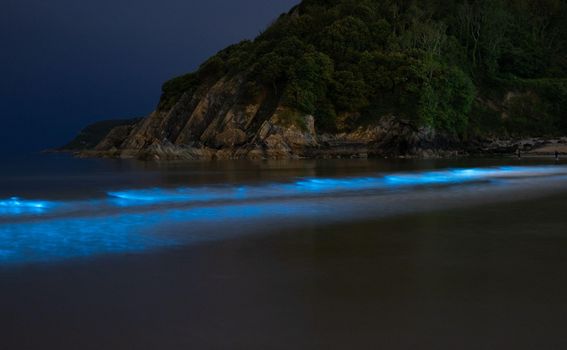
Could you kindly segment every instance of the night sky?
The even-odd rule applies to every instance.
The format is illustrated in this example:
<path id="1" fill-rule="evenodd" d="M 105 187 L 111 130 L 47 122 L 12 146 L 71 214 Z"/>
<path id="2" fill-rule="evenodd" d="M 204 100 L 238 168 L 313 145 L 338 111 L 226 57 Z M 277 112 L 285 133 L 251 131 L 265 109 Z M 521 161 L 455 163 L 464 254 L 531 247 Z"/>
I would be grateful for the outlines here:
<path id="1" fill-rule="evenodd" d="M 162 83 L 167 79 L 193 70 L 208 57 L 226 46 L 244 39 L 252 39 L 280 14 L 289 9 L 300 0 L 136 0 L 3 0 L 0 12 L 0 122 L 0 153 L 28 152 L 61 145 L 74 136 L 83 127 L 96 120 L 125 118 L 147 115 L 157 104 Z"/>

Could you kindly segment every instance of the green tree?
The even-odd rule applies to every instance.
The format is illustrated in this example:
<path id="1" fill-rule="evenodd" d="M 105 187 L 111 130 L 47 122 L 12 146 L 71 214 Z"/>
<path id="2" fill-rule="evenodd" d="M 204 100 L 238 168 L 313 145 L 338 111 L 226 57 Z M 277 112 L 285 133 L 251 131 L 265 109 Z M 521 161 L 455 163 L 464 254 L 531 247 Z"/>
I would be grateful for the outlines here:
<path id="1" fill-rule="evenodd" d="M 476 93 L 474 85 L 469 77 L 461 70 L 455 67 L 447 67 L 439 64 L 435 69 L 432 77 L 426 76 L 421 91 L 418 110 L 421 122 L 437 129 L 442 130 L 456 134 L 462 134 L 466 130 L 469 120 L 469 116 Z M 431 68 L 426 68 L 427 75 Z"/>
<path id="2" fill-rule="evenodd" d="M 287 74 L 289 81 L 284 96 L 285 100 L 289 105 L 309 114 L 315 114 L 317 102 L 323 99 L 327 92 L 327 87 L 331 80 L 333 73 L 333 64 L 330 58 L 324 54 L 319 52 L 308 52 L 301 57 L 289 70 Z"/>
<path id="3" fill-rule="evenodd" d="M 348 112 L 360 110 L 368 105 L 368 100 L 366 96 L 369 90 L 364 80 L 360 77 L 356 76 L 350 71 L 338 71 L 334 74 L 332 86 L 331 97 L 338 110 Z"/>

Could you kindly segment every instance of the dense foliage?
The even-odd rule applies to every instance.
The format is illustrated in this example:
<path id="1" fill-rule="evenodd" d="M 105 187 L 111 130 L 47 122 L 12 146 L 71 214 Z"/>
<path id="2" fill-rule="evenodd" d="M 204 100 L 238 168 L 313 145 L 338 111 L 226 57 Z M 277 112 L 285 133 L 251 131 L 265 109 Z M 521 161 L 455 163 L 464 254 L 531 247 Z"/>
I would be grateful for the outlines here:
<path id="1" fill-rule="evenodd" d="M 167 82 L 164 86 L 160 108 L 168 108 L 186 92 L 193 92 L 206 80 L 244 73 L 251 96 L 265 88 L 280 98 L 282 104 L 304 113 L 314 114 L 319 129 L 335 130 L 389 115 L 396 115 L 447 132 L 463 136 L 474 132 L 491 133 L 551 133 L 567 131 L 567 121 L 564 117 L 567 105 L 567 0 L 304 0 L 300 5 L 283 15 L 254 41 L 246 41 L 223 50 L 203 64 L 197 72 Z M 513 97 L 505 99 L 513 91 Z"/>

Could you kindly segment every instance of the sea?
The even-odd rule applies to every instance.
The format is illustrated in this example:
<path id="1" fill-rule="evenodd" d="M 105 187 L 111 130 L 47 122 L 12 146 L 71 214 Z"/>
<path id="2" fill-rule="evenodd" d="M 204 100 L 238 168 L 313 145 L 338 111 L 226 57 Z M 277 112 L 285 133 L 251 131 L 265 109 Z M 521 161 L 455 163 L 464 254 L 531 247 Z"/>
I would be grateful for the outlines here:
<path id="1" fill-rule="evenodd" d="M 6 157 L 0 164 L 0 349 L 561 349 L 567 348 L 567 162 L 551 158 L 365 159 L 187 162 L 144 162 L 132 160 L 79 159 L 66 154 L 32 154 Z"/>

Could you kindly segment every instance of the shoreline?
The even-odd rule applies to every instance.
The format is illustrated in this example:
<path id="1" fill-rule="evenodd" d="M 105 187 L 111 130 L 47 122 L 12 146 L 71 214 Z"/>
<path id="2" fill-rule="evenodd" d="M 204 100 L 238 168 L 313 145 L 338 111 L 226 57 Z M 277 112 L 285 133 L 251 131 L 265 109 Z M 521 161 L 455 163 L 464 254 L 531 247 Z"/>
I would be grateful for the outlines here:
<path id="1" fill-rule="evenodd" d="M 536 138 L 508 140 L 497 139 L 486 141 L 475 142 L 458 147 L 438 148 L 417 148 L 407 152 L 391 151 L 375 148 L 368 144 L 346 145 L 335 147 L 323 147 L 297 150 L 288 154 L 272 154 L 268 151 L 260 152 L 242 152 L 245 147 L 227 150 L 204 147 L 187 147 L 170 145 L 164 146 L 155 145 L 144 149 L 82 150 L 48 149 L 41 153 L 67 153 L 79 158 L 98 158 L 173 161 L 191 160 L 200 161 L 245 160 L 281 160 L 354 159 L 444 159 L 467 158 L 495 156 L 509 158 L 515 158 L 519 149 L 522 157 L 531 158 L 554 158 L 557 151 L 560 156 L 567 156 L 567 137 L 550 139 Z"/>
<path id="2" fill-rule="evenodd" d="M 433 349 L 477 349 L 480 341 L 485 345 L 497 347 L 504 343 L 519 349 L 533 348 L 534 344 L 549 348 L 565 346 L 563 315 L 565 311 L 565 279 L 561 277 L 567 265 L 557 246 L 563 244 L 565 235 L 533 222 L 561 225 L 561 205 L 565 195 L 550 196 L 528 217 L 513 214 L 534 208 L 531 200 L 506 203 L 358 222 L 354 224 L 322 225 L 301 230 L 282 228 L 268 234 L 247 236 L 143 254 L 128 254 L 0 270 L 0 305 L 4 311 L 0 317 L 0 324 L 5 331 L 3 343 L 10 348 L 106 349 L 143 348 L 192 348 L 279 349 L 283 346 L 299 349 L 328 348 L 410 348 L 417 343 Z M 511 226 L 509 234 L 492 235 L 504 222 Z M 541 318 L 558 322 L 541 322 Z M 78 332 L 77 319 L 82 324 Z"/>

